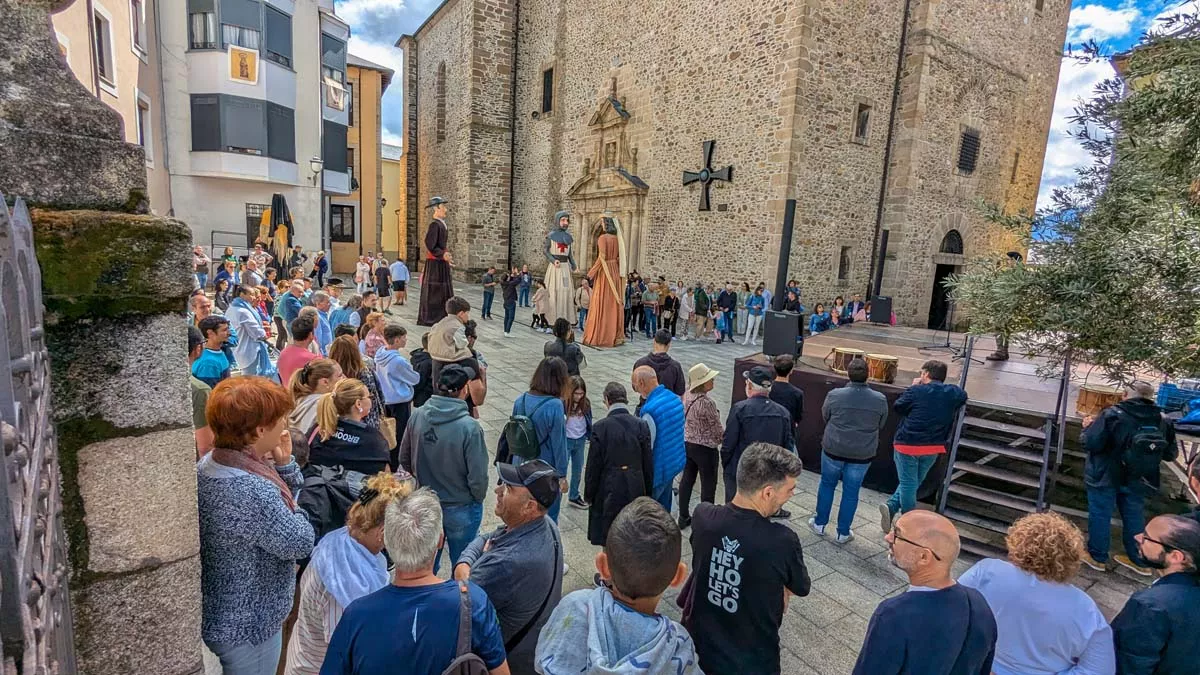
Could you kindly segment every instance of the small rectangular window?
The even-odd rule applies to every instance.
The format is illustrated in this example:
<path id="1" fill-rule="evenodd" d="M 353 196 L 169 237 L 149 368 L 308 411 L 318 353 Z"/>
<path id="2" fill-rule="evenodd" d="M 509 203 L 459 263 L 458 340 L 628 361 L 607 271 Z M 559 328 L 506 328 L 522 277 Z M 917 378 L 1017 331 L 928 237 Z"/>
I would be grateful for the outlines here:
<path id="1" fill-rule="evenodd" d="M 94 13 L 93 20 L 95 45 L 96 49 L 95 58 L 97 72 L 102 81 L 110 85 L 114 85 L 115 79 L 114 61 L 112 50 L 112 40 L 111 25 L 108 19 L 98 13 Z"/>
<path id="2" fill-rule="evenodd" d="M 1044 0 L 1035 0 L 1035 11 L 1039 12 L 1043 11 L 1044 7 Z"/>
<path id="3" fill-rule="evenodd" d="M 292 17 L 268 5 L 264 5 L 264 39 L 265 57 L 270 60 L 289 68 L 292 64 Z"/>
<path id="4" fill-rule="evenodd" d="M 842 246 L 840 249 L 839 259 L 838 276 L 838 281 L 844 281 L 849 279 L 850 269 L 850 256 L 851 246 Z"/>
<path id="5" fill-rule="evenodd" d="M 957 164 L 957 168 L 960 173 L 967 175 L 973 174 L 976 169 L 981 145 L 981 139 L 979 131 L 972 129 L 967 129 L 962 132 Z"/>
<path id="6" fill-rule="evenodd" d="M 854 124 L 854 141 L 861 143 L 866 143 L 869 135 L 869 127 L 871 107 L 861 103 L 857 105 Z"/>
<path id="7" fill-rule="evenodd" d="M 145 14 L 143 0 L 130 0 L 131 38 L 133 48 L 141 54 L 145 54 L 146 50 L 146 31 Z"/>
<path id="8" fill-rule="evenodd" d="M 218 49 L 216 12 L 206 11 L 204 12 L 194 12 L 189 15 L 189 49 Z"/>
<path id="9" fill-rule="evenodd" d="M 261 35 L 260 31 L 250 28 L 229 24 L 222 24 L 222 30 L 223 44 L 227 46 L 232 45 L 255 50 L 259 48 Z"/>
<path id="10" fill-rule="evenodd" d="M 331 240 L 335 242 L 353 243 L 355 239 L 355 219 L 354 214 L 355 210 L 353 206 L 332 204 L 330 208 L 330 232 Z"/>
<path id="11" fill-rule="evenodd" d="M 354 182 L 355 172 L 355 152 L 354 148 L 347 148 L 346 152 L 347 161 L 346 159 L 347 173 L 350 178 L 352 183 Z"/>
<path id="12" fill-rule="evenodd" d="M 345 86 L 346 88 L 345 98 L 348 117 L 348 126 L 352 127 L 355 126 L 354 115 L 354 94 L 355 88 L 354 83 L 348 81 Z"/>
<path id="13" fill-rule="evenodd" d="M 541 113 L 547 113 L 553 111 L 553 99 L 554 71 L 552 67 L 543 71 L 542 88 L 542 102 Z"/>
<path id="14" fill-rule="evenodd" d="M 148 100 L 140 94 L 138 96 L 135 122 L 136 122 L 137 143 L 144 148 L 145 157 L 148 164 L 153 164 L 153 149 L 151 144 L 152 138 L 150 104 Z"/>
<path id="15" fill-rule="evenodd" d="M 261 221 L 263 214 L 270 206 L 269 204 L 262 204 L 246 203 L 247 248 L 252 246 L 254 241 L 259 238 L 259 232 Z"/>

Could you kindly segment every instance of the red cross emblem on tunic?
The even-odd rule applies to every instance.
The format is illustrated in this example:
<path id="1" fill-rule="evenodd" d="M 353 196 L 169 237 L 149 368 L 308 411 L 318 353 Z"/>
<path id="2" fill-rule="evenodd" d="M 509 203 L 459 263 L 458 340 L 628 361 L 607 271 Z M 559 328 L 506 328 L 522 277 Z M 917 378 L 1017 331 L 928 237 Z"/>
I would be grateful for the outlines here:
<path id="1" fill-rule="evenodd" d="M 566 255 L 568 251 L 568 244 L 560 242 L 554 242 L 556 248 L 556 252 L 562 255 Z"/>

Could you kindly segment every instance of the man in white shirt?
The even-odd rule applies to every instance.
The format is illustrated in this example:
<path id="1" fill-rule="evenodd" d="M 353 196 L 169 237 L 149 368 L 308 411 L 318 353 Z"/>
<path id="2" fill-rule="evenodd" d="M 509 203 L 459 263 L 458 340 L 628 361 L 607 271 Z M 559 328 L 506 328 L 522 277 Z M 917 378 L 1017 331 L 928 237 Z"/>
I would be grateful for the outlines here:
<path id="1" fill-rule="evenodd" d="M 395 302 L 400 305 L 404 305 L 406 300 L 407 291 L 406 287 L 410 274 L 406 264 L 403 260 L 399 258 L 389 266 L 392 282 L 392 288 Z"/>

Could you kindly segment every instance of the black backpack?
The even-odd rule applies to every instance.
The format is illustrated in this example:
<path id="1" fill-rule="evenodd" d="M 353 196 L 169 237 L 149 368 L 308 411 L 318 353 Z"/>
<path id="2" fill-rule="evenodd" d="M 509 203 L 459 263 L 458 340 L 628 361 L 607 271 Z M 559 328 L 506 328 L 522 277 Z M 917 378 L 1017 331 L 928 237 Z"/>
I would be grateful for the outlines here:
<path id="1" fill-rule="evenodd" d="M 1160 464 L 1168 448 L 1168 443 L 1160 422 L 1152 425 L 1139 425 L 1134 428 L 1128 442 L 1124 446 L 1120 456 L 1121 466 L 1127 483 L 1147 482 L 1159 474 Z M 1120 414 L 1126 414 L 1118 408 Z"/>
<path id="2" fill-rule="evenodd" d="M 460 598 L 460 610 L 456 646 L 456 656 L 446 668 L 442 671 L 441 675 L 487 675 L 489 671 L 483 659 L 471 651 L 471 602 L 467 582 L 459 582 Z"/>
<path id="3" fill-rule="evenodd" d="M 514 412 L 504 426 L 500 445 L 497 455 L 496 463 L 509 462 L 512 456 L 517 456 L 525 460 L 537 459 L 540 455 L 540 441 L 532 417 L 541 406 L 551 399 L 547 398 L 540 401 L 528 414 L 518 414 Z M 522 410 L 524 411 L 528 398 L 522 400 Z"/>

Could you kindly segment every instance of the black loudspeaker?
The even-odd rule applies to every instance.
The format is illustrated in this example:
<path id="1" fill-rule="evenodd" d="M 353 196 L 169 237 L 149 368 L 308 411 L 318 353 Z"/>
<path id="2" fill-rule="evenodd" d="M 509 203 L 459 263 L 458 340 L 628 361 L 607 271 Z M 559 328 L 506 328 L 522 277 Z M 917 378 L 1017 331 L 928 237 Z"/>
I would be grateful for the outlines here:
<path id="1" fill-rule="evenodd" d="M 892 298 L 889 296 L 876 296 L 871 301 L 871 323 L 882 324 L 890 324 L 892 312 Z"/>
<path id="2" fill-rule="evenodd" d="M 764 319 L 764 332 L 763 353 L 768 356 L 775 356 L 783 354 L 798 356 L 802 353 L 803 348 L 801 326 L 802 315 L 794 312 L 786 312 L 766 311 Z"/>

